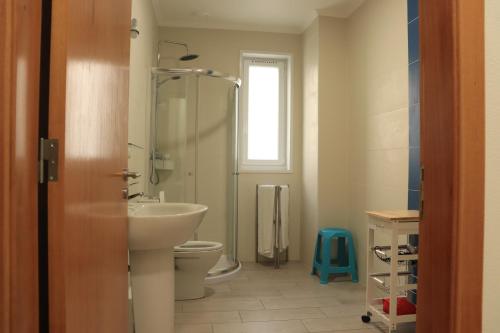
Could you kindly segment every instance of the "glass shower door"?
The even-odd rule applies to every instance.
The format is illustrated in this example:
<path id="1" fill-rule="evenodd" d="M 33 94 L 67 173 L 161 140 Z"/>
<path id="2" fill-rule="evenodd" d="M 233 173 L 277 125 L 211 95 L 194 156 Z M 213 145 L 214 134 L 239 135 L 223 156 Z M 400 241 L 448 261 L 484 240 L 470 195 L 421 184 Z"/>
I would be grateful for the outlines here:
<path id="1" fill-rule="evenodd" d="M 193 237 L 195 240 L 219 242 L 224 244 L 225 252 L 218 264 L 210 271 L 210 276 L 218 276 L 233 270 L 239 266 L 237 258 L 238 185 L 237 98 L 238 88 L 231 82 L 223 79 L 192 74 L 186 75 L 172 75 L 160 73 L 153 79 L 153 105 L 151 117 L 151 155 L 149 160 L 150 180 L 149 193 L 157 197 L 163 190 L 166 202 L 192 202 L 207 205 L 209 209 L 203 221 Z"/>

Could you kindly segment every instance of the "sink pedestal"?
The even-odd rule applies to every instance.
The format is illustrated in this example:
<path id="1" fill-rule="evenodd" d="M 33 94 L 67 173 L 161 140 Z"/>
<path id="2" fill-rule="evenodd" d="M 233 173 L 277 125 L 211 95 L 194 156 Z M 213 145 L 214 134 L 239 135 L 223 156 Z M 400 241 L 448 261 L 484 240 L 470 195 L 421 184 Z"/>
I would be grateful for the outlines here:
<path id="1" fill-rule="evenodd" d="M 153 250 L 135 251 L 130 251 L 131 274 L 132 292 L 134 316 L 136 333 L 174 333 L 174 313 L 175 309 L 174 298 L 175 289 L 174 284 L 174 280 L 175 274 L 174 269 L 173 248 Z"/>
<path id="2" fill-rule="evenodd" d="M 203 205 L 183 203 L 151 203 L 149 204 L 129 204 L 128 218 L 129 222 L 128 227 L 131 273 L 131 284 L 136 333 L 174 333 L 175 288 L 174 283 L 175 278 L 173 248 L 177 245 L 184 243 L 188 240 L 202 221 L 209 207 Z"/>

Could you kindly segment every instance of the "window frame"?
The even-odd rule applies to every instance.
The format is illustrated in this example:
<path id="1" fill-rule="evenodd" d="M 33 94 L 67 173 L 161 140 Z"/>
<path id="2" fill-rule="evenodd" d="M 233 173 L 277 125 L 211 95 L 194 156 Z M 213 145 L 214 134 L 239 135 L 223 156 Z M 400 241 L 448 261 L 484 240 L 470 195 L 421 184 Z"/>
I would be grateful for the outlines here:
<path id="1" fill-rule="evenodd" d="M 239 162 L 239 171 L 243 173 L 292 173 L 291 154 L 291 89 L 291 73 L 292 57 L 288 54 L 241 52 L 242 94 L 240 109 L 240 119 Z M 279 71 L 280 92 L 279 113 L 279 123 L 278 160 L 258 160 L 248 159 L 248 89 L 249 77 L 248 72 L 251 64 L 257 64 L 261 66 L 277 67 Z"/>

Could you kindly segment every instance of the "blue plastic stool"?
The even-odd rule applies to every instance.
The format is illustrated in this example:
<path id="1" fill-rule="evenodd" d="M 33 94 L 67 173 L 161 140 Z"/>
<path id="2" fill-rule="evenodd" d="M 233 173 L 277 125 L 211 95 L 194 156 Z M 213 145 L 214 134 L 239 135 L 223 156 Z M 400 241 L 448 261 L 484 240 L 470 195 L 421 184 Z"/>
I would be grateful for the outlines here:
<path id="1" fill-rule="evenodd" d="M 328 284 L 330 274 L 347 273 L 351 275 L 352 282 L 358 282 L 358 276 L 355 251 L 352 235 L 348 230 L 337 228 L 323 228 L 318 231 L 315 253 L 313 261 L 312 275 L 319 271 L 320 281 L 321 284 Z M 336 266 L 332 265 L 331 250 L 333 237 L 338 239 L 338 265 Z M 348 252 L 348 256 L 346 253 L 346 241 L 347 239 Z"/>

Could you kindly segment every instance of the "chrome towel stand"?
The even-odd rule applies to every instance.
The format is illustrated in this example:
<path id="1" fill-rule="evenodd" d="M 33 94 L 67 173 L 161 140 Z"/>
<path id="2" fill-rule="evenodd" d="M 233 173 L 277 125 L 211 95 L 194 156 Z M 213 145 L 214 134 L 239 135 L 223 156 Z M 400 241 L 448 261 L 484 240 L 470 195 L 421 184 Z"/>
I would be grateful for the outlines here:
<path id="1" fill-rule="evenodd" d="M 284 250 L 285 252 L 285 261 L 283 262 L 288 262 L 288 247 L 285 249 L 282 249 L 281 238 L 282 223 L 281 216 L 282 209 L 281 204 L 281 195 L 282 187 L 286 186 L 290 188 L 288 184 L 286 185 L 274 185 L 275 190 L 274 194 L 273 217 L 273 224 L 275 229 L 274 246 L 274 254 L 272 259 L 270 260 L 274 261 L 274 268 L 279 270 L 281 263 L 281 256 Z M 258 251 L 259 237 L 258 208 L 258 190 L 260 185 L 258 183 L 256 186 L 256 209 L 255 213 L 256 223 L 256 230 L 255 257 L 257 263 L 261 262 L 260 259 L 261 256 Z"/>

